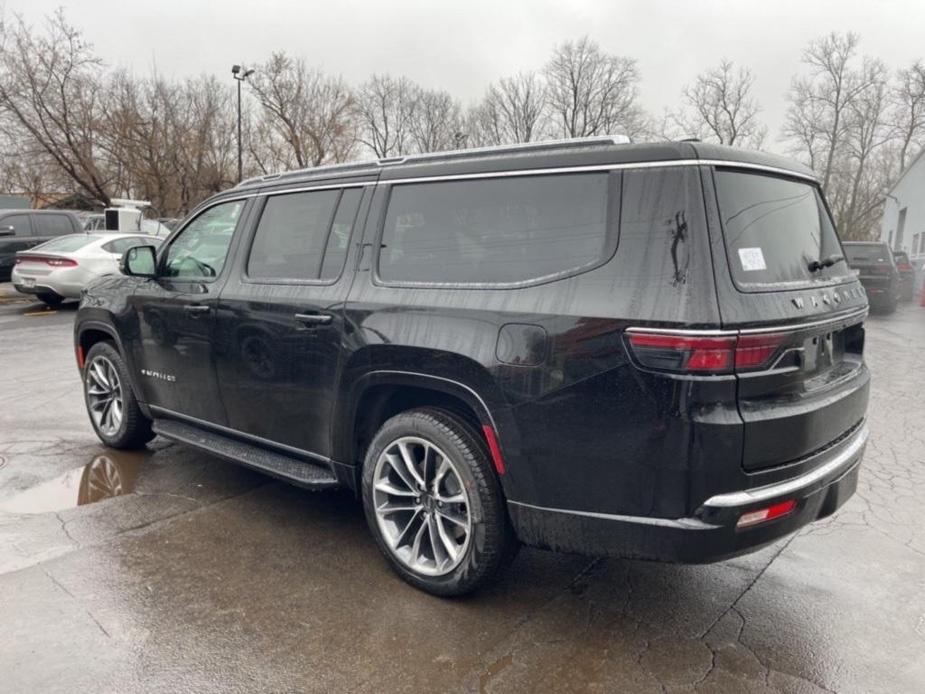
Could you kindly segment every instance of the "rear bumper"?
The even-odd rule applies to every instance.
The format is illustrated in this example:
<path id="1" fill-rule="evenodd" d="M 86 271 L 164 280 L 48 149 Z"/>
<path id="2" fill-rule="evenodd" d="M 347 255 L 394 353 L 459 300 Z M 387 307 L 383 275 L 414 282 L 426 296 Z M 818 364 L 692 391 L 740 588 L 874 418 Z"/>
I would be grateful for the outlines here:
<path id="1" fill-rule="evenodd" d="M 835 512 L 855 491 L 861 462 L 868 437 L 868 429 L 865 425 L 830 453 L 827 460 L 801 476 L 763 487 L 713 496 L 706 501 L 692 517 L 677 519 L 640 517 L 545 508 L 518 502 L 509 502 L 510 515 L 519 538 L 526 544 L 543 548 L 599 556 L 614 556 L 686 563 L 704 563 L 717 561 L 755 550 Z M 795 510 L 786 516 L 744 529 L 737 529 L 736 524 L 742 514 L 789 500 L 796 500 Z"/>

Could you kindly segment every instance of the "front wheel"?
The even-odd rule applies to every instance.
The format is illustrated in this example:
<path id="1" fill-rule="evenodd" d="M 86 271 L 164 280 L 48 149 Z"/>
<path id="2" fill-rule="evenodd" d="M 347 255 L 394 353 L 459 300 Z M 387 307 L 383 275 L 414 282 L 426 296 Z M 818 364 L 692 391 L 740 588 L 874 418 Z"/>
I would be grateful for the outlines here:
<path id="1" fill-rule="evenodd" d="M 154 437 L 150 421 L 141 411 L 131 387 L 126 366 L 118 350 L 109 342 L 101 342 L 94 345 L 87 354 L 83 374 L 85 401 L 90 420 L 97 435 L 105 445 L 119 449 L 132 449 L 142 447 Z"/>
<path id="2" fill-rule="evenodd" d="M 373 439 L 364 461 L 362 487 L 364 505 L 367 521 L 380 549 L 394 570 L 412 585 L 439 596 L 457 596 L 473 591 L 493 579 L 515 555 L 518 546 L 508 519 L 504 499 L 483 441 L 465 420 L 446 411 L 426 407 L 399 414 L 387 421 Z"/>

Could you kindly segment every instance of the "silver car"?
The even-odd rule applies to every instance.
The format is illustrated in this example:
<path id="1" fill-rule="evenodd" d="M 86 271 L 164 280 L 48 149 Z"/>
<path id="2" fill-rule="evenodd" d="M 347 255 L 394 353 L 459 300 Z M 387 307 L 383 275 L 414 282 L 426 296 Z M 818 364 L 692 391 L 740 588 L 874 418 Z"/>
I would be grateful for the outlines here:
<path id="1" fill-rule="evenodd" d="M 97 234 L 78 233 L 62 236 L 24 251 L 17 253 L 11 279 L 16 289 L 21 293 L 34 295 L 48 305 L 57 305 L 67 298 L 79 298 L 81 290 L 93 280 L 104 275 L 120 274 L 119 262 L 126 249 L 140 245 L 159 245 L 162 239 L 148 235 L 111 233 Z"/>

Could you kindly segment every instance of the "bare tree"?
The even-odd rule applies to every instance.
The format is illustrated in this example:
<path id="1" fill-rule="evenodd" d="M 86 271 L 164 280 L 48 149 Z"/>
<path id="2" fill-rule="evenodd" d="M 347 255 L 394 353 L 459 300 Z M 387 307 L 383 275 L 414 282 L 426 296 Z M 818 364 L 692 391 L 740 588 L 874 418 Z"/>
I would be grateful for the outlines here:
<path id="1" fill-rule="evenodd" d="M 99 100 L 101 63 L 78 30 L 68 23 L 60 9 L 48 19 L 43 33 L 37 33 L 18 16 L 10 22 L 0 24 L 0 105 L 35 147 L 44 152 L 78 189 L 105 204 L 110 200 L 110 179 L 96 146 L 96 123 L 101 107 Z"/>
<path id="2" fill-rule="evenodd" d="M 545 68 L 548 97 L 554 131 L 560 137 L 570 138 L 618 133 L 634 136 L 644 129 L 646 119 L 637 103 L 639 76 L 635 60 L 604 53 L 595 42 L 584 36 L 576 42 L 568 41 L 555 48 L 552 58 Z"/>
<path id="3" fill-rule="evenodd" d="M 686 109 L 674 114 L 673 118 L 678 127 L 689 136 L 726 145 L 760 148 L 767 134 L 767 128 L 759 120 L 760 108 L 757 101 L 752 95 L 754 77 L 750 69 L 743 67 L 736 69 L 732 62 L 724 59 L 719 65 L 698 75 L 693 83 L 684 87 L 682 96 Z"/>
<path id="4" fill-rule="evenodd" d="M 462 131 L 461 122 L 461 106 L 447 91 L 418 89 L 415 101 L 416 105 L 410 123 L 411 139 L 416 152 L 432 152 L 453 149 L 458 146 Z"/>
<path id="5" fill-rule="evenodd" d="M 304 60 L 292 58 L 283 53 L 275 53 L 265 65 L 260 66 L 248 83 L 270 126 L 274 135 L 287 145 L 287 165 L 303 168 L 329 162 L 344 162 L 351 155 L 356 137 L 356 126 L 353 95 L 341 78 L 329 76 L 308 67 Z"/>
<path id="6" fill-rule="evenodd" d="M 892 92 L 893 106 L 891 110 L 891 121 L 895 126 L 899 147 L 897 164 L 899 172 L 903 171 L 911 158 L 925 143 L 925 64 L 919 59 L 907 68 L 899 70 L 897 83 Z"/>
<path id="7" fill-rule="evenodd" d="M 358 89 L 357 108 L 360 124 L 360 142 L 370 148 L 375 156 L 382 158 L 401 155 L 410 151 L 412 139 L 412 124 L 421 91 L 415 84 L 405 77 L 395 78 L 388 75 L 374 75 Z"/>
<path id="8" fill-rule="evenodd" d="M 544 137 L 548 126 L 547 99 L 546 87 L 540 76 L 531 71 L 503 79 L 489 86 L 483 99 L 472 111 L 470 117 L 470 128 L 476 143 L 484 145 L 495 145 L 536 141 Z"/>
<path id="9" fill-rule="evenodd" d="M 894 130 L 884 122 L 888 104 L 887 71 L 880 61 L 869 58 L 857 59 L 858 36 L 854 34 L 839 35 L 834 33 L 810 43 L 802 59 L 809 69 L 809 75 L 793 79 L 784 135 L 789 139 L 792 151 L 806 161 L 818 174 L 841 231 L 848 238 L 865 238 L 873 233 L 890 169 L 887 146 Z"/>
<path id="10" fill-rule="evenodd" d="M 846 115 L 851 104 L 867 87 L 851 64 L 856 52 L 860 37 L 852 33 L 841 35 L 833 33 L 811 42 L 803 55 L 803 61 L 810 69 L 809 76 L 794 79 L 791 86 L 790 101 L 783 134 L 796 142 L 795 152 L 807 156 L 811 166 L 820 174 L 824 190 L 828 193 L 837 154 L 848 136 L 849 126 Z"/>

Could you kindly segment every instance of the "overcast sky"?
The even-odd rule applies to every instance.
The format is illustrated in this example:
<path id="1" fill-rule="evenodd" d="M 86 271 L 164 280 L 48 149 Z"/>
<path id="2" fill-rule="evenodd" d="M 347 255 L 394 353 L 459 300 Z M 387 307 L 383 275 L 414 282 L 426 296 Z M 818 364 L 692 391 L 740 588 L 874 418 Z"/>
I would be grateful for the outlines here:
<path id="1" fill-rule="evenodd" d="M 700 71 L 726 57 L 752 68 L 756 76 L 756 92 L 772 134 L 767 144 L 773 147 L 786 107 L 784 96 L 807 41 L 830 31 L 855 31 L 862 35 L 862 51 L 882 58 L 893 69 L 925 55 L 925 2 L 921 0 L 761 0 L 574 0 L 568 2 L 557 0 L 368 0 L 271 0 L 208 2 L 197 0 L 121 0 L 0 0 L 7 13 L 20 12 L 33 23 L 62 5 L 107 63 L 129 67 L 139 74 L 148 74 L 154 65 L 165 75 L 215 73 L 231 79 L 230 64 L 262 62 L 275 50 L 285 50 L 357 84 L 372 72 L 403 74 L 428 87 L 443 87 L 467 103 L 478 99 L 487 83 L 499 77 L 542 66 L 555 43 L 588 34 L 607 51 L 637 59 L 642 77 L 642 105 L 657 115 L 677 101 L 680 89 Z"/>

